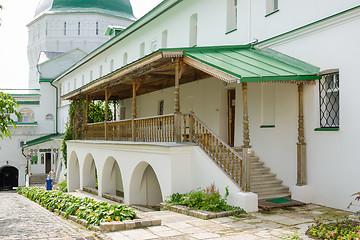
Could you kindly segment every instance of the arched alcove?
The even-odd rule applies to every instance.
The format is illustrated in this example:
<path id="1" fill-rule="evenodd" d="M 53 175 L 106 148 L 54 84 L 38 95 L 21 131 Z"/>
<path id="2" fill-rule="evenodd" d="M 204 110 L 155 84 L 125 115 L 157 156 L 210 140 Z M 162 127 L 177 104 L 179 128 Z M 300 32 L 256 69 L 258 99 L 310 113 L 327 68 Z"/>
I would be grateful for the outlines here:
<path id="1" fill-rule="evenodd" d="M 0 168 L 0 190 L 10 190 L 14 188 L 12 187 L 18 187 L 18 179 L 19 173 L 18 169 L 12 166 L 4 166 Z"/>
<path id="2" fill-rule="evenodd" d="M 83 187 L 97 188 L 97 169 L 93 156 L 90 154 L 88 154 L 85 158 L 83 168 Z"/>
<path id="3" fill-rule="evenodd" d="M 78 158 L 75 152 L 72 152 L 69 159 L 68 160 L 68 190 L 69 192 L 73 192 L 75 190 L 80 188 L 80 170 Z"/>
<path id="4" fill-rule="evenodd" d="M 124 194 L 122 177 L 120 168 L 117 162 L 113 157 L 109 157 L 106 161 L 103 169 L 102 178 L 102 187 L 103 193 L 108 193 L 122 197 L 124 197 Z"/>
<path id="5" fill-rule="evenodd" d="M 163 200 L 161 188 L 156 174 L 153 168 L 146 162 L 140 162 L 136 167 L 132 175 L 130 185 L 130 204 L 137 204 L 149 206 L 156 206 L 160 204 Z"/>

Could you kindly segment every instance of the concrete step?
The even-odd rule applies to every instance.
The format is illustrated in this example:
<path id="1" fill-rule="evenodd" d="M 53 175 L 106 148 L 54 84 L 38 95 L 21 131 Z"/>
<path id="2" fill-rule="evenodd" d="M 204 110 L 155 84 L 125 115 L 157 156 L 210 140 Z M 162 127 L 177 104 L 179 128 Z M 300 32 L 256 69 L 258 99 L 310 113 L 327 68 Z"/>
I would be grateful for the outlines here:
<path id="1" fill-rule="evenodd" d="M 259 200 L 266 200 L 270 199 L 283 198 L 291 197 L 291 195 L 288 191 L 287 193 L 280 193 L 268 194 L 258 195 Z"/>
<path id="2" fill-rule="evenodd" d="M 29 181 L 30 179 L 30 183 L 31 185 L 38 184 L 45 184 L 45 181 L 47 177 L 47 174 L 34 174 L 30 176 Z"/>
<path id="3" fill-rule="evenodd" d="M 261 174 L 269 173 L 270 172 L 270 168 L 266 167 L 262 167 L 258 168 L 251 168 L 251 173 L 249 174 L 254 175 L 256 175 L 254 176 Z"/>
<path id="4" fill-rule="evenodd" d="M 271 173 L 255 174 L 251 173 L 251 174 L 250 178 L 251 182 L 261 180 L 271 180 L 276 179 L 276 174 Z"/>
<path id="5" fill-rule="evenodd" d="M 278 186 L 266 187 L 256 187 L 250 186 L 250 190 L 257 193 L 258 194 L 265 194 L 276 193 L 289 192 L 289 188 L 281 185 L 276 185 Z"/>
<path id="6" fill-rule="evenodd" d="M 270 187 L 280 185 L 282 184 L 282 180 L 277 179 L 274 177 L 273 179 L 267 180 L 260 180 L 251 182 L 251 187 Z"/>
<path id="7" fill-rule="evenodd" d="M 254 162 L 256 161 L 250 163 L 251 167 L 251 169 L 255 169 L 264 167 L 264 162 L 258 161 Z"/>

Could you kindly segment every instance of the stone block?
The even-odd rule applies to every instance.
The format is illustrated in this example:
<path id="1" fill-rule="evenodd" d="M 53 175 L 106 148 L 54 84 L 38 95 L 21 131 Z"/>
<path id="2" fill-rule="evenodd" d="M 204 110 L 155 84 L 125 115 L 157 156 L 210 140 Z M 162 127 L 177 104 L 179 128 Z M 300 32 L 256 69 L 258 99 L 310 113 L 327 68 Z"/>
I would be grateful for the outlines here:
<path id="1" fill-rule="evenodd" d="M 142 226 L 142 220 L 135 219 L 134 221 L 133 219 L 135 226 L 135 228 L 141 228 Z"/>
<path id="2" fill-rule="evenodd" d="M 117 222 L 112 222 L 112 231 L 116 231 L 125 230 L 125 224 L 122 222 L 121 222 L 115 221 Z"/>
<path id="3" fill-rule="evenodd" d="M 103 231 L 112 231 L 113 226 L 111 225 L 114 225 L 110 222 L 101 222 L 100 225 L 100 230 Z"/>
<path id="4" fill-rule="evenodd" d="M 141 221 L 141 226 L 144 227 L 152 226 L 152 221 L 150 220 L 145 220 L 145 219 Z"/>
<path id="5" fill-rule="evenodd" d="M 160 226 L 161 224 L 161 219 L 154 219 L 150 220 L 152 221 L 152 226 Z"/>
<path id="6" fill-rule="evenodd" d="M 126 220 L 122 222 L 125 224 L 125 229 L 127 230 L 135 228 L 135 222 L 131 220 Z"/>
<path id="7" fill-rule="evenodd" d="M 72 215 L 69 215 L 68 218 L 69 219 L 76 222 L 77 221 L 77 217 Z"/>

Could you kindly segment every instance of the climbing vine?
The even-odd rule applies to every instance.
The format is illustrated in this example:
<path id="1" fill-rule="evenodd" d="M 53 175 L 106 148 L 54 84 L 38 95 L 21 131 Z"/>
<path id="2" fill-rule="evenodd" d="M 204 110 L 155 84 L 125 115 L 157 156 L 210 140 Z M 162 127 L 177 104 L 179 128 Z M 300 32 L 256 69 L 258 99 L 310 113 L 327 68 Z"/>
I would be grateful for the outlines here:
<path id="1" fill-rule="evenodd" d="M 66 129 L 64 135 L 61 149 L 63 162 L 65 167 L 67 168 L 67 148 L 66 141 L 68 140 L 85 139 L 86 133 L 86 101 L 81 99 L 79 100 L 73 100 L 70 105 L 69 110 L 69 121 L 67 125 L 66 124 Z M 105 105 L 103 101 L 96 101 L 89 104 L 88 122 L 91 123 L 101 122 L 105 121 Z M 109 121 L 113 120 L 112 119 L 112 112 L 109 108 Z"/>

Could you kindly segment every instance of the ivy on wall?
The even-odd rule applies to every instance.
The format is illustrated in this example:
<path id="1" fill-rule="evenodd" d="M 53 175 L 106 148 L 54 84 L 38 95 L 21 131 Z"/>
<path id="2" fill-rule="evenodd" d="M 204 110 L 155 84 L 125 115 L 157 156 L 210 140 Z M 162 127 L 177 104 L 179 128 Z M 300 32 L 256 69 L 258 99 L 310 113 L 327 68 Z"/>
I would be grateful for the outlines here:
<path id="1" fill-rule="evenodd" d="M 72 140 L 85 139 L 86 133 L 86 101 L 81 99 L 79 100 L 73 100 L 70 105 L 69 110 L 69 121 L 67 125 L 66 124 L 66 129 L 64 135 L 61 149 L 63 162 L 66 169 L 67 167 L 67 149 L 66 140 Z M 89 104 L 88 122 L 90 123 L 105 122 L 105 105 L 104 101 L 96 101 Z M 108 121 L 111 121 L 113 119 L 111 110 L 109 107 L 109 117 Z"/>

